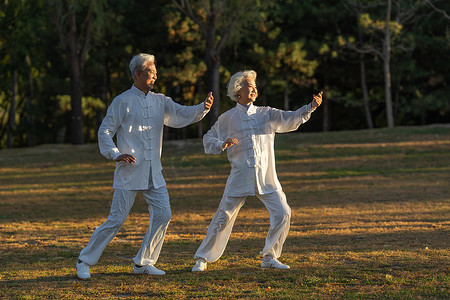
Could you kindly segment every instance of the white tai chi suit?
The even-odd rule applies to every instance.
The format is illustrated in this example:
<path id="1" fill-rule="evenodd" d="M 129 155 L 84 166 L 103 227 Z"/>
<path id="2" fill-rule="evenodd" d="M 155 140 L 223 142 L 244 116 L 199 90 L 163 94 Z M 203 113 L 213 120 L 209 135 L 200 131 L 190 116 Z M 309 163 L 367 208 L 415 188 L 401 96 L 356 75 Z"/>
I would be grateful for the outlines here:
<path id="1" fill-rule="evenodd" d="M 115 98 L 109 107 L 106 115 L 99 129 L 98 138 L 100 151 L 106 158 L 115 160 L 120 154 L 131 154 L 137 159 L 133 165 L 123 161 L 116 163 L 113 186 L 114 192 L 109 218 L 94 231 L 88 245 L 81 251 L 79 259 L 89 265 L 96 264 L 108 243 L 113 239 L 124 223 L 134 202 L 137 192 L 141 191 L 148 205 L 150 216 L 150 223 L 149 228 L 144 237 L 139 251 L 132 261 L 139 265 L 151 265 L 155 264 L 159 256 L 167 228 L 171 218 L 171 212 L 168 194 L 165 181 L 162 174 L 161 156 L 163 133 L 163 125 L 178 128 L 186 126 L 202 119 L 208 112 L 203 103 L 193 106 L 183 106 L 176 103 L 170 98 L 163 95 L 150 92 L 146 95 L 134 86 Z M 115 134 L 117 139 L 117 147 L 114 143 L 113 138 Z"/>
<path id="2" fill-rule="evenodd" d="M 256 195 L 264 204 L 270 213 L 270 228 L 267 235 L 264 248 L 261 252 L 262 256 L 269 255 L 277 259 L 281 254 L 283 245 L 289 230 L 291 211 L 276 174 L 275 166 L 274 143 L 275 133 L 294 131 L 302 124 L 308 121 L 313 111 L 311 104 L 306 105 L 295 111 L 284 111 L 269 107 L 259 107 L 252 104 L 248 107 L 238 104 L 233 108 L 222 114 L 214 125 L 203 137 L 204 148 L 207 154 L 219 154 L 223 151 L 222 146 L 227 138 L 237 138 L 239 143 L 226 149 L 231 166 L 231 172 L 228 178 L 223 196 L 218 208 L 208 228 L 206 236 L 195 254 L 195 258 L 202 258 L 209 262 L 214 262 L 222 255 L 226 246 L 239 210 L 243 205 L 247 196 Z"/>

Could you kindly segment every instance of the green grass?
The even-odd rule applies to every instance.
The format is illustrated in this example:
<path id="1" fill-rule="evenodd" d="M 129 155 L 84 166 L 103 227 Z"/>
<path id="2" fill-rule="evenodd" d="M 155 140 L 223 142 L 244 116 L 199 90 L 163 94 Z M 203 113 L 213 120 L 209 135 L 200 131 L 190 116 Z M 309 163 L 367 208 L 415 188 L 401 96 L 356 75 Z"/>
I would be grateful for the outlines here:
<path id="1" fill-rule="evenodd" d="M 208 265 L 208 271 L 199 274 L 190 272 L 194 262 L 193 256 L 219 203 L 230 168 L 226 155 L 204 155 L 201 140 L 165 142 L 163 153 L 163 167 L 171 199 L 173 216 L 157 266 L 167 272 L 166 276 L 158 277 L 133 275 L 131 258 L 135 255 L 148 225 L 148 214 L 144 199 L 138 196 L 128 219 L 117 236 L 106 249 L 98 264 L 91 267 L 92 280 L 79 281 L 75 275 L 75 265 L 79 252 L 87 243 L 93 230 L 107 218 L 111 201 L 114 164 L 101 156 L 96 145 L 43 145 L 38 147 L 0 151 L 0 299 L 72 299 L 109 298 L 226 299 L 233 298 L 256 299 L 354 298 L 361 299 L 448 299 L 450 290 L 450 127 L 401 127 L 401 128 L 321 133 L 297 133 L 276 135 L 277 172 L 292 209 L 292 222 L 281 260 L 291 265 L 291 269 L 286 271 L 260 269 L 260 252 L 269 226 L 268 212 L 257 198 L 249 197 L 239 215 L 225 253 L 219 261 Z"/>

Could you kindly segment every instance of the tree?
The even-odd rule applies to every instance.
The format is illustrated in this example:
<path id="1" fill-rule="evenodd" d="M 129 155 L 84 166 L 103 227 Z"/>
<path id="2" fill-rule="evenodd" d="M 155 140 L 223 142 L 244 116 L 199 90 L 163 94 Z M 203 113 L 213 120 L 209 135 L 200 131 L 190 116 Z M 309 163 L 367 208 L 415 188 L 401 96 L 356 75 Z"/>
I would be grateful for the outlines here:
<path id="1" fill-rule="evenodd" d="M 427 5 L 423 6 L 416 14 L 420 21 L 409 23 L 405 29 L 410 32 L 414 47 L 414 51 L 402 53 L 402 57 L 396 60 L 396 64 L 393 65 L 393 72 L 401 76 L 395 76 L 393 85 L 399 87 L 395 90 L 400 90 L 400 98 L 394 93 L 394 102 L 399 101 L 400 108 L 398 117 L 408 124 L 422 124 L 449 122 L 448 114 L 450 110 L 450 103 L 448 95 L 450 95 L 449 75 L 450 41 L 449 37 L 450 19 L 446 13 L 450 11 L 450 1 L 426 1 Z"/>
<path id="2" fill-rule="evenodd" d="M 420 0 L 416 1 L 388 0 L 386 4 L 384 21 L 373 19 L 369 13 L 360 13 L 360 26 L 364 29 L 364 33 L 370 37 L 364 41 L 364 45 L 359 47 L 353 43 L 341 39 L 341 45 L 344 45 L 362 54 L 375 54 L 383 61 L 384 88 L 385 94 L 386 116 L 388 127 L 394 127 L 395 124 L 392 100 L 392 85 L 391 62 L 391 55 L 393 50 L 406 51 L 412 51 L 412 46 L 404 44 L 408 44 L 404 28 L 406 24 L 417 23 L 421 16 L 415 14 L 419 9 L 426 5 L 426 1 Z M 360 7 L 363 1 L 347 0 L 348 5 L 355 7 Z M 364 1 L 374 5 L 366 7 L 380 7 L 380 3 L 375 1 Z M 392 6 L 393 2 L 395 5 L 395 12 Z M 392 17 L 394 12 L 395 18 Z"/>
<path id="3" fill-rule="evenodd" d="M 6 140 L 5 145 L 9 148 L 19 145 L 26 145 L 31 146 L 35 144 L 33 130 L 35 126 L 34 121 L 34 112 L 31 108 L 34 98 L 33 86 L 34 82 L 33 65 L 39 55 L 39 47 L 37 47 L 41 31 L 41 26 L 47 15 L 37 13 L 43 5 L 41 1 L 24 2 L 22 1 L 2 1 L 0 4 L 1 17 L 0 22 L 0 44 L 1 44 L 0 57 L 4 57 L 0 62 L 0 81 L 6 84 L 0 88 L 6 92 L 0 96 L 0 107 L 7 107 L 8 113 L 8 118 L 4 129 L 0 130 L 0 142 L 6 133 Z M 20 133 L 21 125 L 28 130 L 27 134 Z M 4 114 L 1 119 L 0 125 L 3 125 Z M 9 103 L 2 103 L 4 100 L 9 99 Z"/>
<path id="4" fill-rule="evenodd" d="M 71 87 L 71 142 L 74 144 L 80 144 L 84 143 L 83 132 L 82 92 L 83 72 L 91 40 L 92 33 L 95 26 L 100 24 L 98 17 L 95 23 L 96 18 L 102 12 L 104 4 L 103 1 L 71 0 L 53 0 L 52 4 L 54 11 L 54 20 L 62 48 L 66 53 L 67 63 L 70 71 Z"/>
<path id="5" fill-rule="evenodd" d="M 274 51 L 278 52 L 278 48 L 282 49 L 281 42 L 291 46 L 295 43 L 301 43 L 300 51 L 295 52 L 304 54 L 301 60 L 293 60 L 310 67 L 297 69 L 290 66 L 288 61 L 281 60 L 282 64 L 276 76 L 270 79 L 277 81 L 290 73 L 293 79 L 289 85 L 289 93 L 283 92 L 291 98 L 310 100 L 312 94 L 324 89 L 326 100 L 319 111 L 324 115 L 320 120 L 314 121 L 306 126 L 320 126 L 317 122 L 322 121 L 322 128 L 325 132 L 331 128 L 331 111 L 332 95 L 341 90 L 337 85 L 343 79 L 341 66 L 336 64 L 340 61 L 333 46 L 338 24 L 348 22 L 339 1 L 326 0 L 318 2 L 313 0 L 297 1 L 283 1 L 277 0 L 267 13 L 268 22 L 264 24 L 263 29 L 269 35 L 275 34 L 274 29 L 278 28 L 279 32 L 278 37 L 273 40 L 273 46 L 263 46 L 266 51 Z M 256 36 L 253 40 L 260 42 L 262 37 Z M 290 101 L 285 96 L 285 102 Z M 301 57 L 296 55 L 297 59 Z"/>
<path id="6" fill-rule="evenodd" d="M 366 54 L 360 52 L 362 51 L 358 51 L 358 58 L 360 69 L 360 80 L 361 88 L 363 99 L 364 110 L 366 121 L 367 127 L 370 129 L 374 128 L 372 116 L 369 103 L 369 96 L 367 84 L 366 71 Z M 348 0 L 344 2 L 344 4 L 348 11 L 355 15 L 358 25 L 361 18 L 362 13 L 376 4 L 371 3 L 365 3 L 365 1 L 352 0 Z M 356 42 L 359 48 L 364 45 L 364 41 L 363 30 L 361 26 L 357 26 L 357 38 Z M 351 46 L 350 48 L 354 50 Z"/>
<path id="7" fill-rule="evenodd" d="M 322 117 L 312 119 L 302 130 L 335 130 L 371 127 L 368 121 L 371 116 L 374 126 L 385 126 L 387 118 L 385 73 L 391 73 L 391 105 L 394 124 L 414 125 L 447 122 L 450 111 L 449 93 L 450 2 L 443 0 L 391 0 L 391 16 L 387 22 L 387 1 L 371 0 L 322 1 L 308 0 L 263 0 L 240 3 L 236 0 L 213 1 L 201 0 L 175 1 L 187 11 L 189 3 L 196 22 L 171 1 L 154 0 L 150 6 L 144 1 L 110 0 L 91 1 L 85 0 L 0 0 L 0 147 L 32 146 L 36 144 L 72 141 L 68 135 L 73 111 L 71 94 L 72 77 L 80 78 L 82 95 L 82 142 L 95 142 L 96 129 L 104 114 L 104 109 L 115 96 L 130 86 L 129 59 L 138 52 L 148 52 L 156 55 L 159 74 L 155 92 L 161 92 L 186 105 L 199 103 L 211 88 L 211 65 L 208 74 L 207 55 L 219 62 L 220 93 L 215 89 L 216 104 L 220 101 L 222 111 L 234 104 L 224 99 L 224 86 L 232 72 L 250 67 L 258 71 L 259 104 L 294 109 L 309 100 L 311 94 L 323 89 L 327 100 L 319 111 Z M 195 137 L 201 123 L 182 130 L 172 130 L 165 137 Z M 385 40 L 390 46 L 389 71 L 385 72 L 383 46 Z M 78 62 L 71 67 L 70 61 L 72 53 L 78 53 Z M 79 52 L 56 47 L 65 42 Z M 63 42 L 55 24 L 59 21 L 62 29 Z M 214 27 L 214 39 L 205 39 Z M 72 76 L 72 70 L 81 70 L 81 76 Z M 248 11 L 250 3 L 257 4 Z"/>
<path id="8" fill-rule="evenodd" d="M 174 10 L 172 5 L 168 5 L 165 11 L 165 18 L 168 36 L 167 37 L 166 47 L 179 49 L 175 55 L 166 55 L 164 58 L 167 65 L 163 68 L 164 75 L 159 84 L 164 84 L 168 87 L 168 92 L 175 100 L 184 105 L 194 105 L 203 101 L 206 94 L 206 87 L 201 79 L 205 76 L 207 68 L 205 63 L 201 56 L 204 51 L 202 43 L 202 36 L 199 30 L 199 26 L 178 10 Z M 197 129 L 197 137 L 203 137 L 203 121 L 196 123 Z M 186 138 L 188 128 L 181 129 L 182 134 L 182 138 Z M 171 134 L 165 134 L 167 138 Z"/>
<path id="9" fill-rule="evenodd" d="M 204 59 L 207 69 L 207 85 L 209 90 L 212 91 L 215 98 L 213 107 L 209 115 L 210 126 L 214 124 L 218 117 L 220 112 L 220 89 L 219 85 L 220 79 L 221 52 L 232 35 L 235 39 L 242 35 L 242 24 L 250 22 L 259 17 L 257 13 L 260 7 L 259 1 L 255 0 L 244 1 L 232 0 L 206 0 L 202 1 L 180 0 L 172 0 L 177 8 L 196 23 L 205 41 Z"/>
<path id="10" fill-rule="evenodd" d="M 264 69 L 267 77 L 277 78 L 271 82 L 272 85 L 277 85 L 283 89 L 283 106 L 285 110 L 290 110 L 290 93 L 293 85 L 309 85 L 312 76 L 317 65 L 317 61 L 306 59 L 307 53 L 304 48 L 303 42 L 299 41 L 294 41 L 292 42 L 286 42 L 276 43 L 278 44 L 276 48 L 270 47 L 266 47 L 259 42 L 255 42 L 254 47 L 254 52 L 258 58 L 258 65 Z M 272 41 L 270 42 L 278 41 L 279 37 L 278 35 L 272 35 Z M 281 34 L 281 31 L 277 31 Z"/>
<path id="11" fill-rule="evenodd" d="M 392 7 L 392 0 L 388 0 L 386 12 L 386 18 L 384 26 L 384 35 L 382 56 L 383 60 L 384 79 L 385 85 L 386 114 L 387 118 L 388 126 L 390 128 L 394 127 L 394 117 L 392 107 L 392 91 L 391 87 L 392 83 L 391 78 L 390 64 L 391 48 L 391 31 L 390 26 Z"/>

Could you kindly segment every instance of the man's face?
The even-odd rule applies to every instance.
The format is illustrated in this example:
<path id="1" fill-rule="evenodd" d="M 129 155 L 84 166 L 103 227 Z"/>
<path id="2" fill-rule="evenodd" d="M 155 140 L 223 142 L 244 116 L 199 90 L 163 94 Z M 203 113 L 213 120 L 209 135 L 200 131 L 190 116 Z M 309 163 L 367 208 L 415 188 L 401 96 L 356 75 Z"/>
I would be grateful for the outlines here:
<path id="1" fill-rule="evenodd" d="M 258 95 L 257 87 L 255 82 L 254 80 L 250 78 L 246 78 L 241 89 L 240 89 L 238 93 L 240 97 L 238 100 L 239 103 L 244 104 L 249 104 L 255 101 Z"/>
<path id="2" fill-rule="evenodd" d="M 137 81 L 137 85 L 138 85 L 147 91 L 147 92 L 153 89 L 155 82 L 157 78 L 157 70 L 155 65 L 153 62 L 149 62 L 144 66 L 143 70 L 138 70 L 135 79 Z"/>

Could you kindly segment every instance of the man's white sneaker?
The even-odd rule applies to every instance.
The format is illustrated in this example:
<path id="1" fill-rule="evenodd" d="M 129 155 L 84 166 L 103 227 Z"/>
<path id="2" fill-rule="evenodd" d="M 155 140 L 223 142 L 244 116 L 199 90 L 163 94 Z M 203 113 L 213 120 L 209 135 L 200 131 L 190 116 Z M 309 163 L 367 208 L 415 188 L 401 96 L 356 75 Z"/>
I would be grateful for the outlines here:
<path id="1" fill-rule="evenodd" d="M 207 262 L 203 259 L 198 259 L 195 264 L 193 268 L 192 267 L 192 272 L 201 272 L 207 269 Z"/>
<path id="2" fill-rule="evenodd" d="M 85 263 L 80 260 L 79 259 L 76 265 L 77 273 L 77 277 L 80 279 L 85 280 L 91 277 L 89 270 L 89 265 Z"/>
<path id="3" fill-rule="evenodd" d="M 158 275 L 164 275 L 167 274 L 163 271 L 157 268 L 152 265 L 148 265 L 139 267 L 135 265 L 134 270 L 134 274 L 139 274 Z"/>
<path id="4" fill-rule="evenodd" d="M 291 266 L 282 263 L 278 260 L 275 258 L 273 258 L 267 261 L 262 260 L 261 267 L 263 268 L 267 268 L 284 269 L 289 269 L 290 267 Z"/>

